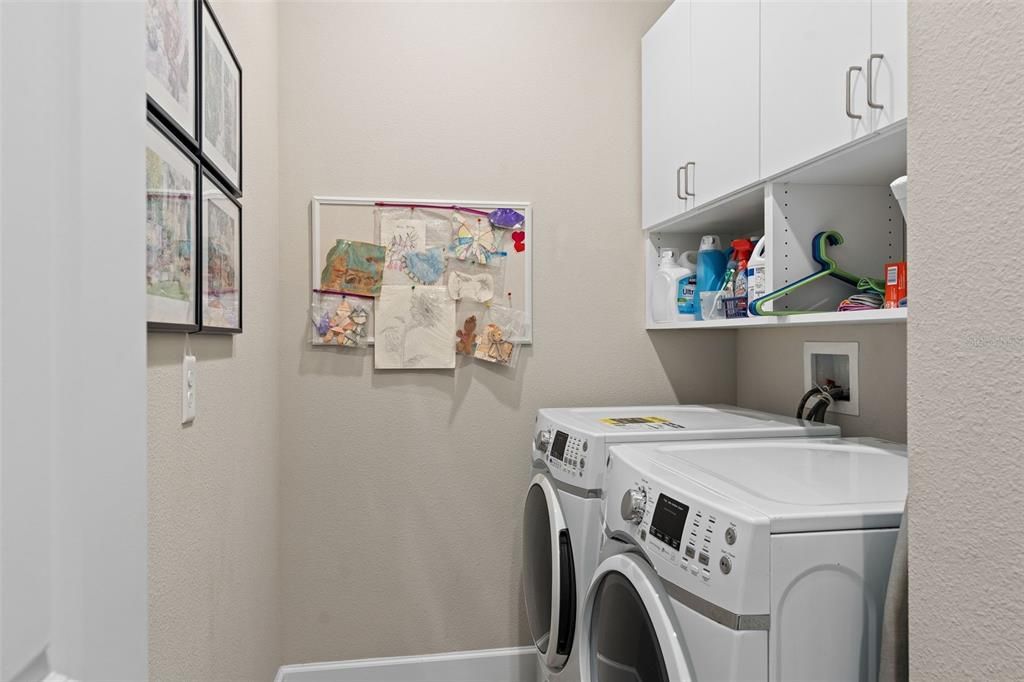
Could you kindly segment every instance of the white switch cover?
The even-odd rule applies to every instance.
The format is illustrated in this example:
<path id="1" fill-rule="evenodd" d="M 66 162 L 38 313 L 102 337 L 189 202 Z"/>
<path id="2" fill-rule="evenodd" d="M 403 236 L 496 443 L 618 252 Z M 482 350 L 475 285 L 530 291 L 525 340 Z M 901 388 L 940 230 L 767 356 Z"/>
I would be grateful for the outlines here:
<path id="1" fill-rule="evenodd" d="M 182 424 L 189 424 L 193 422 L 196 416 L 196 401 L 197 367 L 196 357 L 192 355 L 184 356 L 182 372 Z"/>

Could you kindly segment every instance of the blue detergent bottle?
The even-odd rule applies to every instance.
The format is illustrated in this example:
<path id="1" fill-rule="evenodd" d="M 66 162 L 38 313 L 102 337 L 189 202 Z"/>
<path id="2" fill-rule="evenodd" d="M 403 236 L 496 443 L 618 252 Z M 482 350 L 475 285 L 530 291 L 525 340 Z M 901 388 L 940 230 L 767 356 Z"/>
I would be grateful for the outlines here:
<path id="1" fill-rule="evenodd" d="M 696 286 L 694 296 L 694 312 L 697 320 L 703 319 L 700 301 L 702 292 L 720 290 L 724 282 L 725 271 L 727 262 L 727 254 L 721 250 L 721 245 L 719 237 L 715 235 L 706 235 L 701 238 L 700 247 L 697 255 L 696 280 Z"/>

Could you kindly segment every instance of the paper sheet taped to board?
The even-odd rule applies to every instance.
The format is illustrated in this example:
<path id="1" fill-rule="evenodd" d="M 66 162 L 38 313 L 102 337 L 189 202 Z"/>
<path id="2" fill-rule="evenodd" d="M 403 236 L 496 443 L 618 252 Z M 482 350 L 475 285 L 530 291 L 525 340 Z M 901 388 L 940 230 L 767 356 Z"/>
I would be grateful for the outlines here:
<path id="1" fill-rule="evenodd" d="M 603 418 L 599 420 L 603 424 L 623 430 L 636 431 L 657 431 L 680 430 L 685 429 L 685 427 L 662 417 L 652 416 L 633 416 L 631 417 L 613 417 Z"/>

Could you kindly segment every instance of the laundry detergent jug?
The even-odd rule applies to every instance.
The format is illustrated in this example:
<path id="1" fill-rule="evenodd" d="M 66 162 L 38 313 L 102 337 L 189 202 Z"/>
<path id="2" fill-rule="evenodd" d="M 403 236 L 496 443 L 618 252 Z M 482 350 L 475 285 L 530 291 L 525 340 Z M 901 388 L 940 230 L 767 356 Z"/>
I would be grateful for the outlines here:
<path id="1" fill-rule="evenodd" d="M 696 286 L 693 300 L 700 302 L 701 293 L 708 291 L 719 291 L 723 286 L 727 261 L 727 254 L 721 250 L 721 244 L 718 236 L 712 235 L 706 235 L 701 238 L 700 247 L 697 256 L 697 263 Z M 698 302 L 694 309 L 696 319 L 703 319 L 701 308 Z"/>

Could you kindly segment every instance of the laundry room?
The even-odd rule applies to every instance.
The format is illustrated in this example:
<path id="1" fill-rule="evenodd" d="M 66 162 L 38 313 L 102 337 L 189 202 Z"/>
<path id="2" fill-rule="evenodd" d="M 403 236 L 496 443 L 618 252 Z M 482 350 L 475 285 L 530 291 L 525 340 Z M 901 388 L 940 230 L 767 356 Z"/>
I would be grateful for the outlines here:
<path id="1" fill-rule="evenodd" d="M 0 0 L 0 379 L 0 682 L 87 680 L 338 682 L 506 682 L 1024 679 L 1021 513 L 1024 324 L 1015 310 L 969 277 L 1002 283 L 1022 217 L 1019 108 L 1024 104 L 1024 3 L 1004 0 L 688 0 L 392 2 L 335 0 L 134 0 L 118 2 Z M 984 556 L 993 570 L 967 580 L 963 566 Z"/>

